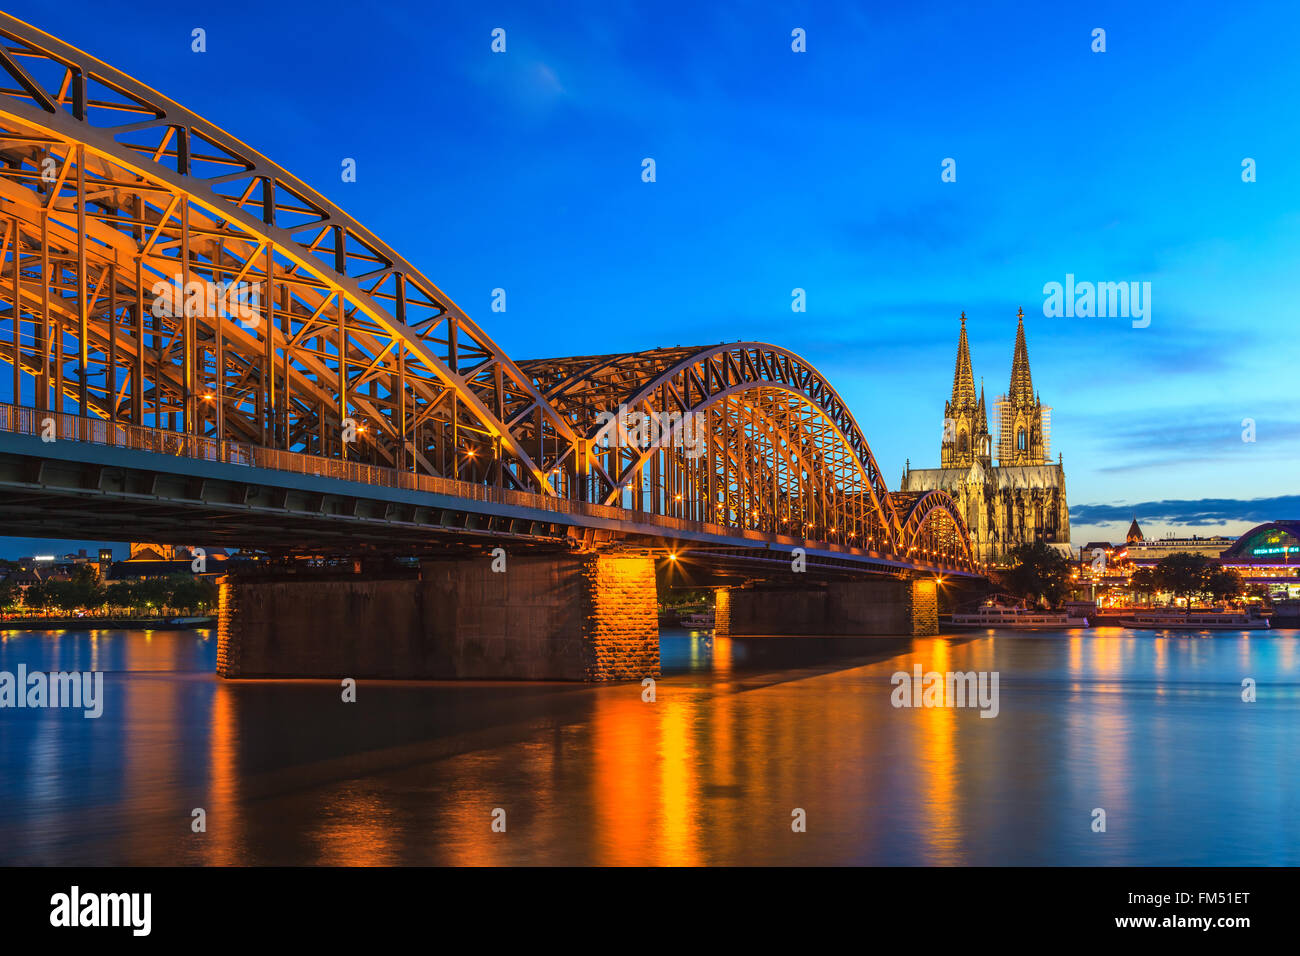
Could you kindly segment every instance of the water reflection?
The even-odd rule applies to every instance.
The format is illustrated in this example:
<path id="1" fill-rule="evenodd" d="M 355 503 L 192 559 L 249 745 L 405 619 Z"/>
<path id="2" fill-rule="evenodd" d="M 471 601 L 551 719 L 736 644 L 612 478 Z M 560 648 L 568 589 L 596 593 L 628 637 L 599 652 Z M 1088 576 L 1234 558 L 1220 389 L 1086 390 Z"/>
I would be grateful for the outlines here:
<path id="1" fill-rule="evenodd" d="M 704 632 L 666 631 L 655 702 L 643 701 L 641 685 L 362 682 L 357 704 L 343 704 L 335 681 L 219 682 L 213 676 L 215 642 L 207 632 L 30 632 L 0 640 L 0 670 L 104 669 L 106 707 L 99 721 L 71 711 L 0 710 L 0 862 L 28 864 L 696 864 L 727 863 L 1052 864 L 1297 864 L 1300 860 L 1298 819 L 1300 674 L 1293 635 L 1283 632 L 1203 638 L 1103 629 L 1095 632 L 918 639 L 789 638 L 725 639 Z M 890 676 L 918 665 L 925 671 L 999 671 L 999 716 L 981 719 L 978 709 L 892 708 Z M 1090 831 L 1095 807 L 1107 810 L 1108 833 Z M 1257 681 L 1257 702 L 1242 701 L 1242 679 Z M 207 832 L 190 829 L 194 808 L 206 811 Z M 806 813 L 807 833 L 790 828 L 795 810 Z"/>

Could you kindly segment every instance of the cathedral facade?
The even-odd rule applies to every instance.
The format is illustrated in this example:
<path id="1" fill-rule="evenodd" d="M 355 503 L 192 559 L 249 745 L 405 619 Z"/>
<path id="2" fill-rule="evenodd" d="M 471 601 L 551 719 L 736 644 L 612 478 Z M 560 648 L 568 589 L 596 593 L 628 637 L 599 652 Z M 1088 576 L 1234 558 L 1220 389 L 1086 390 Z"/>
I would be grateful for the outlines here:
<path id="1" fill-rule="evenodd" d="M 1011 550 L 1022 544 L 1040 540 L 1070 556 L 1070 537 L 1063 463 L 1050 461 L 1050 407 L 1044 406 L 1033 388 L 1021 310 L 1019 317 L 1008 392 L 995 402 L 995 428 L 990 433 L 983 383 L 976 393 L 963 311 L 951 397 L 945 405 L 939 468 L 911 469 L 909 461 L 899 487 L 903 492 L 947 491 L 958 504 L 969 529 L 977 560 L 992 564 L 1003 563 Z"/>

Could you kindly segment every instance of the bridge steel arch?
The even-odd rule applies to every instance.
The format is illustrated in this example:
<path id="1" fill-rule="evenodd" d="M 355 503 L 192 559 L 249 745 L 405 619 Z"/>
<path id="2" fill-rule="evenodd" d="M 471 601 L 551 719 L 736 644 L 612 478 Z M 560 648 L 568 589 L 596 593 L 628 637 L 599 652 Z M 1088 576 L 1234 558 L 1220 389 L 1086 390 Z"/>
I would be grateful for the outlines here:
<path id="1" fill-rule="evenodd" d="M 923 493 L 893 493 L 897 508 L 904 517 L 897 541 L 898 553 L 906 557 L 919 555 L 926 558 L 936 555 L 957 555 L 966 566 L 974 566 L 974 558 L 967 526 L 958 506 L 948 493 L 940 490 L 933 490 Z"/>
<path id="2" fill-rule="evenodd" d="M 12 366 L 12 404 L 204 439 L 373 465 L 551 499 L 555 508 L 622 509 L 716 527 L 833 544 L 903 558 L 915 549 L 971 567 L 969 540 L 955 504 L 941 492 L 903 503 L 889 492 L 861 429 L 839 394 L 811 364 L 787 349 L 756 342 L 517 362 L 422 273 L 325 197 L 235 137 L 111 66 L 21 21 L 0 13 L 0 356 Z M 677 440 L 646 447 L 629 441 L 620 412 L 704 423 L 698 454 Z"/>
<path id="3" fill-rule="evenodd" d="M 519 367 L 533 375 L 546 397 L 589 442 L 588 455 L 601 466 L 592 472 L 591 499 L 644 511 L 904 555 L 911 549 L 971 565 L 970 539 L 955 503 L 945 492 L 936 492 L 902 512 L 889 490 L 862 431 L 844 400 L 814 366 L 792 351 L 765 343 L 742 342 L 709 346 L 671 348 L 625 354 L 522 361 Z M 702 423 L 703 442 L 693 442 Z"/>
<path id="4" fill-rule="evenodd" d="M 554 495 L 550 473 L 576 461 L 577 437 L 493 339 L 417 269 L 323 196 L 231 135 L 108 65 L 8 15 L 0 15 L 0 223 L 3 233 L 4 297 L 11 300 L 0 324 L 0 348 L 13 367 L 13 403 L 60 410 L 70 400 L 81 415 L 313 453 Z M 170 284 L 174 314 L 154 315 L 158 294 Z M 340 441 L 347 419 L 358 427 L 355 444 Z M 252 290 L 234 308 L 223 290 Z"/>

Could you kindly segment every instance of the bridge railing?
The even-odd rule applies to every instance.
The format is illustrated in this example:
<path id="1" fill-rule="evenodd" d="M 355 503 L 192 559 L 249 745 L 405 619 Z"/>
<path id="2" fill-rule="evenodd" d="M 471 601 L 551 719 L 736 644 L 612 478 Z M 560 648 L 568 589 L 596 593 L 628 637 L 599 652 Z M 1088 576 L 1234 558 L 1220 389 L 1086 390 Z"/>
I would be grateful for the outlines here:
<path id="1" fill-rule="evenodd" d="M 813 543 L 787 536 L 539 494 L 497 488 L 493 486 L 404 471 L 386 467 L 186 434 L 159 428 L 111 422 L 102 419 L 0 403 L 0 430 L 39 437 L 47 441 L 75 441 L 220 463 L 252 467 L 428 493 L 567 514 L 635 522 L 674 531 L 685 531 L 769 543 L 773 541 L 801 545 Z M 842 551 L 847 555 L 870 555 L 879 553 L 818 541 L 817 546 Z"/>

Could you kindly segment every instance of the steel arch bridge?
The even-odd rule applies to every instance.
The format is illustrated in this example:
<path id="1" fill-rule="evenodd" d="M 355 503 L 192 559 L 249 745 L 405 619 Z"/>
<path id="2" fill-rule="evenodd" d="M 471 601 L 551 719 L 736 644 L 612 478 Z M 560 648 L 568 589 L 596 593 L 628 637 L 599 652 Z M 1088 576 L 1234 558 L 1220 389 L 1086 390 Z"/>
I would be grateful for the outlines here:
<path id="1" fill-rule="evenodd" d="M 189 454 L 266 461 L 271 452 L 439 481 L 568 513 L 627 516 L 637 522 L 824 544 L 834 550 L 973 570 L 969 536 L 956 504 L 940 491 L 919 497 L 889 493 L 862 430 L 837 392 L 813 366 L 785 348 L 754 342 L 517 362 L 419 270 L 312 188 L 223 130 L 112 67 L 18 20 L 0 14 L 0 231 L 2 239 L 0 354 L 12 369 L 6 428 L 69 414 L 104 425 L 100 436 Z"/>

